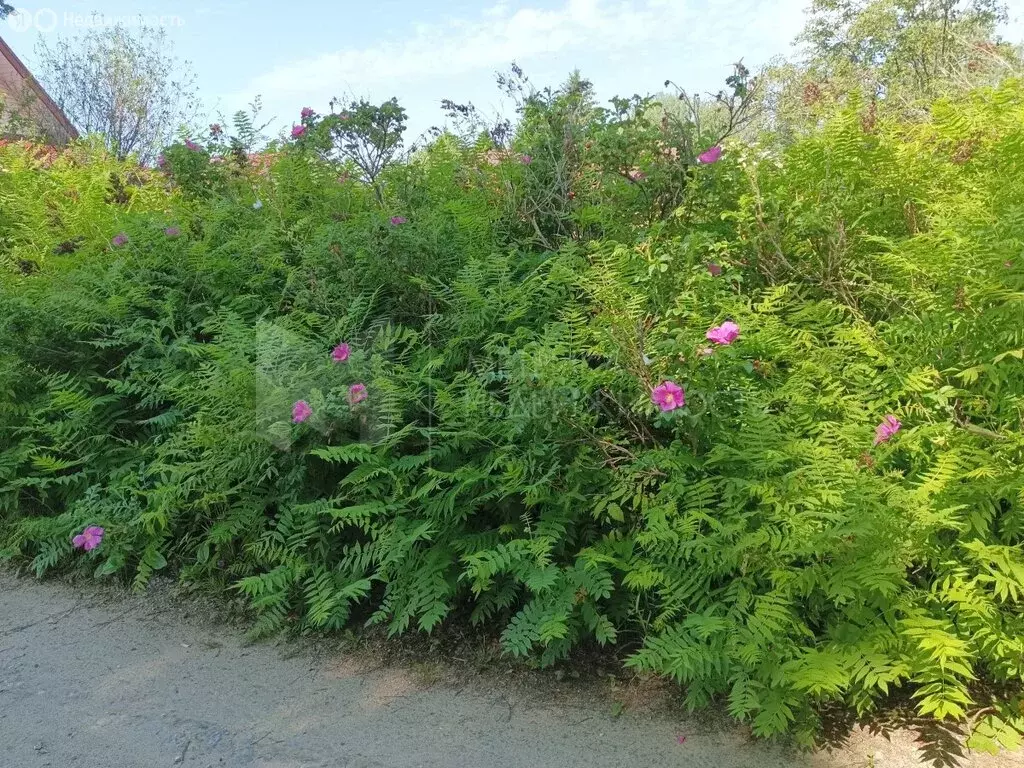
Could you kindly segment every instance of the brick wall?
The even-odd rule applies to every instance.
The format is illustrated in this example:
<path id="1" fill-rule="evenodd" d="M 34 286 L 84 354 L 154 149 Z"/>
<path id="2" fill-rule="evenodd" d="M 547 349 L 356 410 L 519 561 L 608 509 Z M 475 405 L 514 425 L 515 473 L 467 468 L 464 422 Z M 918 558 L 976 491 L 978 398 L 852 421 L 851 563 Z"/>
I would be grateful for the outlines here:
<path id="1" fill-rule="evenodd" d="M 7 105 L 0 116 L 0 136 L 12 134 L 19 135 L 38 135 L 60 146 L 78 135 L 74 129 L 28 72 L 22 63 L 1 38 L 0 41 L 0 99 Z M 17 118 L 12 120 L 10 112 L 16 114 Z"/>

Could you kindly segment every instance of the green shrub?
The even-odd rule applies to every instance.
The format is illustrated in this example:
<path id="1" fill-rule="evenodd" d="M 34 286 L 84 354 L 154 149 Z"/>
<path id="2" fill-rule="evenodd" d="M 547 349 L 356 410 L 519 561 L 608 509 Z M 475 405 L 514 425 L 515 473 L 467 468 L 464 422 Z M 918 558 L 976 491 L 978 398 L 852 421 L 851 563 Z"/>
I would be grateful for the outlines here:
<path id="1" fill-rule="evenodd" d="M 759 735 L 816 733 L 821 709 L 837 701 L 865 714 L 905 687 L 924 716 L 976 720 L 975 746 L 1012 745 L 1020 729 L 1024 590 L 1022 461 L 1024 242 L 1024 85 L 1012 80 L 956 104 L 939 101 L 924 123 L 869 122 L 853 99 L 817 131 L 779 151 L 731 141 L 717 164 L 696 164 L 690 155 L 703 138 L 646 119 L 644 101 L 594 108 L 581 81 L 530 102 L 512 148 L 467 144 L 448 135 L 364 185 L 316 148 L 317 125 L 263 162 L 212 161 L 206 150 L 169 149 L 164 173 L 129 168 L 83 146 L 44 161 L 18 144 L 0 150 L 0 542 L 4 558 L 29 561 L 37 573 L 88 561 L 100 574 L 129 573 L 139 585 L 170 562 L 186 578 L 238 589 L 260 613 L 255 632 L 342 627 L 357 614 L 396 633 L 464 619 L 499 629 L 507 652 L 552 663 L 584 643 L 622 644 L 628 664 L 681 682 L 691 707 L 721 700 Z M 686 407 L 659 411 L 651 394 L 665 380 L 685 387 Z M 89 553 L 75 552 L 71 538 L 89 524 L 106 528 L 102 545 Z M 729 319 L 740 327 L 733 344 L 713 345 L 705 332 Z M 890 413 L 903 422 L 900 431 L 874 446 L 875 427 Z M 330 358 L 340 341 L 353 351 L 343 363 Z M 365 384 L 367 400 L 351 404 L 350 387 Z M 311 408 L 310 418 L 292 423 L 298 400 Z"/>

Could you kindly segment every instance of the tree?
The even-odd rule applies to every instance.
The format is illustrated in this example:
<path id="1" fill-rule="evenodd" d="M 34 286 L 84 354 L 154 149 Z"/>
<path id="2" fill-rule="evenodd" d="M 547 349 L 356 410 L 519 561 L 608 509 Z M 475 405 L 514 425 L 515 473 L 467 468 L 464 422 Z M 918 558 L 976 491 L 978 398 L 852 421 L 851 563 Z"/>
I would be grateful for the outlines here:
<path id="1" fill-rule="evenodd" d="M 6 18 L 15 8 L 2 0 L 0 0 L 0 19 Z"/>
<path id="2" fill-rule="evenodd" d="M 897 90 L 901 96 L 913 99 L 931 99 L 942 92 L 947 81 L 956 77 L 973 61 L 976 72 L 979 48 L 996 42 L 996 26 L 1006 15 L 1005 7 L 997 0 L 815 0 L 810 9 L 810 19 L 800 39 L 808 45 L 809 58 L 823 74 L 834 77 L 853 76 L 867 81 L 881 97 Z"/>
<path id="3" fill-rule="evenodd" d="M 994 85 L 1020 69 L 1019 53 L 996 35 L 998 23 L 1005 18 L 1005 9 L 998 0 L 814 0 L 809 10 L 808 23 L 798 39 L 804 46 L 802 61 L 774 61 L 762 79 L 763 119 L 759 127 L 785 144 L 813 130 L 854 93 L 865 106 L 864 125 L 870 129 L 880 116 L 893 115 L 900 120 L 923 120 L 935 98 L 946 96 L 955 99 L 982 85 Z"/>
<path id="4" fill-rule="evenodd" d="M 364 181 L 372 187 L 380 200 L 382 194 L 377 182 L 378 177 L 398 156 L 402 148 L 407 115 L 394 97 L 378 105 L 362 100 L 351 99 L 346 102 L 336 98 L 331 101 L 331 113 L 317 120 L 312 114 L 303 118 L 305 124 L 315 129 L 314 145 L 321 156 L 332 161 L 351 161 L 359 170 Z"/>
<path id="5" fill-rule="evenodd" d="M 693 142 L 702 142 L 708 145 L 716 145 L 731 136 L 741 133 L 758 118 L 763 105 L 759 95 L 759 78 L 752 76 L 750 71 L 741 61 L 733 64 L 733 73 L 725 80 L 727 88 L 708 95 L 710 100 L 703 99 L 699 93 L 688 92 L 668 79 L 664 84 L 666 88 L 676 87 L 676 97 L 664 95 L 658 98 L 657 105 L 665 120 L 677 127 L 679 134 Z M 699 147 L 691 146 L 684 150 L 688 157 L 696 153 Z"/>
<path id="6" fill-rule="evenodd" d="M 110 150 L 122 159 L 134 153 L 141 162 L 150 163 L 180 128 L 189 126 L 196 120 L 199 104 L 194 75 L 188 62 L 180 62 L 171 51 L 171 45 L 164 30 L 144 27 L 131 31 L 121 26 L 94 29 L 75 39 L 60 39 L 52 47 L 43 38 L 37 47 L 39 62 L 37 73 L 52 97 L 81 132 L 101 134 Z"/>

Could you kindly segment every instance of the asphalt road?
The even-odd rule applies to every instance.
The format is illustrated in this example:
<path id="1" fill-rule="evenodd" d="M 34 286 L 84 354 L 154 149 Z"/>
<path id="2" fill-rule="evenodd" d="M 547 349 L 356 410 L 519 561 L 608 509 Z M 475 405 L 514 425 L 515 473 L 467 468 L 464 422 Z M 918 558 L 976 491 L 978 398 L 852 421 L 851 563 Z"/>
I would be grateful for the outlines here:
<path id="1" fill-rule="evenodd" d="M 94 587 L 35 581 L 0 572 L 0 768 L 155 768 L 162 766 L 288 768 L 575 768 L 791 768 L 905 768 L 920 764 L 910 736 L 898 733 L 889 741 L 856 732 L 844 750 L 803 755 L 753 742 L 741 729 L 648 706 L 642 689 L 622 692 L 628 706 L 573 680 L 546 687 L 526 685 L 514 675 L 449 671 L 439 676 L 426 675 L 416 666 L 382 665 L 367 657 L 290 643 L 247 645 L 241 631 L 157 596 L 134 596 Z M 1021 765 L 1019 759 L 1006 757 L 997 760 L 968 758 L 963 766 Z"/>

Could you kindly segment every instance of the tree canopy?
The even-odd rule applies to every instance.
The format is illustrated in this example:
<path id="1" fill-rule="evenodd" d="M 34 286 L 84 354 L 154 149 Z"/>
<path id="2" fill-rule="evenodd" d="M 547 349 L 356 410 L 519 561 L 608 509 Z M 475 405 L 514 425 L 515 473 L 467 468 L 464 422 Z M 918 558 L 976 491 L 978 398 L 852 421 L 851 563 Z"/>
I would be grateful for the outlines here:
<path id="1" fill-rule="evenodd" d="M 132 31 L 122 26 L 90 29 L 82 37 L 58 39 L 53 45 L 42 38 L 37 47 L 39 62 L 36 73 L 58 105 L 83 134 L 94 133 L 101 135 L 110 150 L 121 159 L 135 153 L 143 162 L 151 161 L 179 130 L 196 122 L 199 106 L 195 77 L 188 62 L 182 62 L 174 54 L 165 30 L 142 27 Z"/>

